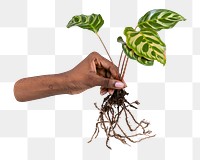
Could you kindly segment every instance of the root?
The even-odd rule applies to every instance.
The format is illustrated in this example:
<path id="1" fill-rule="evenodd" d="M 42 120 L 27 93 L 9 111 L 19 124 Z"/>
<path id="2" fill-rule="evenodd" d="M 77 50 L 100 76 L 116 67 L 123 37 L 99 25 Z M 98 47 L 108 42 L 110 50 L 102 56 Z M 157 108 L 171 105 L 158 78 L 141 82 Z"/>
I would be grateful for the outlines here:
<path id="1" fill-rule="evenodd" d="M 109 143 L 110 138 L 113 137 L 117 139 L 123 143 L 124 144 L 126 144 L 130 146 L 127 142 L 127 140 L 132 143 L 136 143 L 141 141 L 156 136 L 151 134 L 152 133 L 149 129 L 148 131 L 147 128 L 150 124 L 150 123 L 142 119 L 139 123 L 129 109 L 130 107 L 136 109 L 138 108 L 133 105 L 134 104 L 138 105 L 141 104 L 137 101 L 131 103 L 126 100 L 125 96 L 129 94 L 124 90 L 115 90 L 113 94 L 114 95 L 109 95 L 105 97 L 100 109 L 95 102 L 95 106 L 99 111 L 99 116 L 97 120 L 95 130 L 91 138 L 88 142 L 89 143 L 98 136 L 100 130 L 99 127 L 101 127 L 104 131 L 105 132 L 107 137 L 106 141 L 106 145 L 110 150 L 111 148 L 108 143 Z M 120 126 L 119 122 L 121 121 L 120 117 L 123 113 L 125 115 L 125 119 L 124 120 L 126 125 L 131 133 L 131 135 L 130 135 L 124 131 L 123 127 Z M 132 127 L 132 124 L 137 125 L 134 127 Z M 117 133 L 120 131 L 122 133 Z"/>

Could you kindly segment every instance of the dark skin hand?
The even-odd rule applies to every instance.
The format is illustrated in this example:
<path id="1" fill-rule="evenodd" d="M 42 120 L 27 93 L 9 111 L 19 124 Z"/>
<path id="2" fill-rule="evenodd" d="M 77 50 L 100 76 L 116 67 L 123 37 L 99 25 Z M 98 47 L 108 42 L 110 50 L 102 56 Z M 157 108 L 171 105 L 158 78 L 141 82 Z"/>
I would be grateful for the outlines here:
<path id="1" fill-rule="evenodd" d="M 111 95 L 115 89 L 123 89 L 127 85 L 119 80 L 118 68 L 111 62 L 106 59 L 96 52 L 90 54 L 82 61 L 75 67 L 71 70 L 63 73 L 58 74 L 46 75 L 41 76 L 24 78 L 19 80 L 15 83 L 14 90 L 14 94 L 16 99 L 21 102 L 33 100 L 55 95 L 64 94 L 78 94 L 90 88 L 97 86 L 101 86 L 100 93 L 102 95 L 106 94 L 108 91 Z"/>

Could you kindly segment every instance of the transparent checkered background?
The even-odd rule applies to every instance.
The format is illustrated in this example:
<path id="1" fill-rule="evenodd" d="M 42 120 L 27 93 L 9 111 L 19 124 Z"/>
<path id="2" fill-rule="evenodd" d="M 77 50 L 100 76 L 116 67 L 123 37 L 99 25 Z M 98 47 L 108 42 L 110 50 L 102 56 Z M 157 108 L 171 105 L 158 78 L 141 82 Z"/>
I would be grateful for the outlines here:
<path id="1" fill-rule="evenodd" d="M 0 0 L 0 7 L 0 160 L 66 160 L 70 159 L 81 160 L 101 160 L 132 159 L 145 160 L 149 159 L 158 160 L 171 160 L 176 159 L 199 160 L 200 156 L 200 85 L 200 1 L 196 0 L 178 0 L 172 1 L 164 0 L 69 0 Z M 187 18 L 187 22 L 181 22 L 173 29 L 160 32 L 167 46 L 167 63 L 165 67 L 157 63 L 152 67 L 146 67 L 138 64 L 134 61 L 130 61 L 125 79 L 128 85 L 129 101 L 139 99 L 141 104 L 137 113 L 137 119 L 147 119 L 153 124 L 149 127 L 158 135 L 156 137 L 128 147 L 111 138 L 112 152 L 105 147 L 105 135 L 101 132 L 98 138 L 89 144 L 87 142 L 93 133 L 98 115 L 98 112 L 93 105 L 94 101 L 100 104 L 103 98 L 99 94 L 99 87 L 93 88 L 79 95 L 64 95 L 52 97 L 25 103 L 20 103 L 15 100 L 13 94 L 13 86 L 15 81 L 24 77 L 63 72 L 72 68 L 91 52 L 95 50 L 106 56 L 103 48 L 95 35 L 91 32 L 77 28 L 66 29 L 66 25 L 72 16 L 82 14 L 100 13 L 104 17 L 105 23 L 100 33 L 116 63 L 122 48 L 116 41 L 116 37 L 122 35 L 124 26 L 135 26 L 139 18 L 148 11 L 157 8 L 166 8 L 176 11 Z"/>

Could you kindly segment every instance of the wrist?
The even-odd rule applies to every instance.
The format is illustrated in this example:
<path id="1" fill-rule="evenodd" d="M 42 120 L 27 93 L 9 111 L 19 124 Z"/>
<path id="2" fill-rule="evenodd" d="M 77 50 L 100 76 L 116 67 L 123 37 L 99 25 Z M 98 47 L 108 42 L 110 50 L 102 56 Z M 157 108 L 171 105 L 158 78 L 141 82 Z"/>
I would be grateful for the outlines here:
<path id="1" fill-rule="evenodd" d="M 58 77 L 60 85 L 61 90 L 61 94 L 73 94 L 74 88 L 75 88 L 74 85 L 75 79 L 73 77 L 73 73 L 72 75 L 71 71 L 66 71 L 68 72 L 65 72 L 58 74 Z"/>

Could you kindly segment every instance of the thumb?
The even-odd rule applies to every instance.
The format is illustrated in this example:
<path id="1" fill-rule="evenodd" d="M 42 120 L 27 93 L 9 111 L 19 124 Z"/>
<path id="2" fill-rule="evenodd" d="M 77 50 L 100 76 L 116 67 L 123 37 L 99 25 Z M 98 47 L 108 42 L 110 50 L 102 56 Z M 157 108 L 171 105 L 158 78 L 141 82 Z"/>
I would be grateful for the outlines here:
<path id="1" fill-rule="evenodd" d="M 118 80 L 107 78 L 102 77 L 97 75 L 94 76 L 95 80 L 94 78 L 95 84 L 97 86 L 101 86 L 105 88 L 118 89 L 123 89 L 125 86 L 126 85 L 122 82 Z"/>

